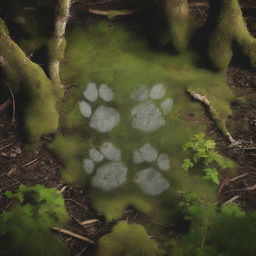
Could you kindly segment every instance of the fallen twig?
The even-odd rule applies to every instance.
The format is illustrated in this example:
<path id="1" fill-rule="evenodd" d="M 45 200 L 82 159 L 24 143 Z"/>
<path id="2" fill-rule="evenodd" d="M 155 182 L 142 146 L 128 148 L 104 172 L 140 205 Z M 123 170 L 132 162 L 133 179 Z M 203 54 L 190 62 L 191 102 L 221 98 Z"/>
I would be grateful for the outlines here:
<path id="1" fill-rule="evenodd" d="M 240 196 L 241 195 L 237 195 L 233 197 L 224 203 L 222 204 L 225 205 L 226 205 L 231 203 L 238 199 Z"/>
<path id="2" fill-rule="evenodd" d="M 68 230 L 56 227 L 51 227 L 52 230 L 57 231 L 61 233 L 65 234 L 74 238 L 76 238 L 83 241 L 87 242 L 91 244 L 92 244 L 96 243 L 92 240 L 88 238 L 72 232 Z"/>
<path id="3" fill-rule="evenodd" d="M 212 119 L 214 120 L 217 127 L 222 133 L 224 136 L 228 138 L 231 144 L 237 143 L 236 142 L 231 135 L 227 128 L 225 124 L 225 121 L 220 118 L 217 112 L 211 104 L 209 100 L 204 96 L 200 94 L 189 89 L 187 89 L 187 91 L 192 97 L 194 99 L 202 103 L 207 109 Z"/>
<path id="4" fill-rule="evenodd" d="M 92 14 L 104 16 L 108 16 L 112 18 L 116 16 L 127 16 L 133 14 L 141 9 L 127 10 L 107 10 L 91 9 L 92 8 L 88 9 L 88 12 Z"/>
<path id="5" fill-rule="evenodd" d="M 100 221 L 97 219 L 91 219 L 87 220 L 80 222 L 82 225 L 86 225 L 98 223 Z"/>
<path id="6" fill-rule="evenodd" d="M 35 159 L 29 162 L 22 166 L 22 168 L 26 167 L 34 163 L 40 159 L 38 158 Z"/>
<path id="7" fill-rule="evenodd" d="M 230 182 L 232 182 L 243 177 L 247 176 L 248 174 L 249 173 L 245 173 L 243 174 L 242 174 L 231 179 Z"/>

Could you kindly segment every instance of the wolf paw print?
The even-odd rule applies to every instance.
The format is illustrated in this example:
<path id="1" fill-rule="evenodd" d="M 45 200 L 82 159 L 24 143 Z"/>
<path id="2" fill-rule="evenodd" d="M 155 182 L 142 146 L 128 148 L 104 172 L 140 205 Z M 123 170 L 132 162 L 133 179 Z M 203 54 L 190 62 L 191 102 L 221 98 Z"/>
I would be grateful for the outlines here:
<path id="1" fill-rule="evenodd" d="M 170 167 L 170 160 L 167 154 L 163 153 L 158 153 L 155 147 L 148 143 L 135 150 L 133 154 L 133 160 L 134 164 L 148 163 L 152 166 L 137 172 L 135 176 L 134 181 L 140 188 L 144 193 L 153 196 L 159 195 L 170 187 L 170 185 L 168 181 L 162 174 L 159 170 L 164 171 L 164 172 L 169 171 Z M 153 168 L 153 165 L 158 166 Z"/>
<path id="2" fill-rule="evenodd" d="M 134 107 L 131 112 L 132 118 L 132 127 L 139 130 L 147 132 L 155 131 L 156 130 L 165 124 L 165 120 L 164 115 L 168 114 L 171 110 L 173 105 L 173 100 L 170 98 L 165 98 L 166 92 L 166 87 L 162 84 L 156 84 L 150 90 L 145 86 L 141 86 L 135 89 L 131 94 L 131 99 L 141 102 Z M 162 100 L 158 107 L 157 100 Z"/>
<path id="3" fill-rule="evenodd" d="M 115 189 L 125 183 L 127 178 L 127 168 L 121 160 L 121 150 L 113 145 L 113 144 L 109 142 L 105 142 L 98 148 L 100 149 L 92 148 L 89 151 L 89 157 L 83 160 L 83 165 L 84 171 L 88 174 L 92 174 L 96 169 L 96 173 L 92 179 L 92 185 L 105 191 L 110 191 Z"/>
<path id="4" fill-rule="evenodd" d="M 103 105 L 99 105 L 93 112 L 92 107 L 93 103 L 100 98 L 105 102 L 109 102 L 113 101 L 114 94 L 111 88 L 105 84 L 101 84 L 98 89 L 96 83 L 88 83 L 86 88 L 83 94 L 86 100 L 80 101 L 79 104 L 80 111 L 83 116 L 90 119 L 89 124 L 91 128 L 103 133 L 109 132 L 115 127 L 117 126 L 120 120 L 120 115 L 118 111 L 114 108 Z"/>

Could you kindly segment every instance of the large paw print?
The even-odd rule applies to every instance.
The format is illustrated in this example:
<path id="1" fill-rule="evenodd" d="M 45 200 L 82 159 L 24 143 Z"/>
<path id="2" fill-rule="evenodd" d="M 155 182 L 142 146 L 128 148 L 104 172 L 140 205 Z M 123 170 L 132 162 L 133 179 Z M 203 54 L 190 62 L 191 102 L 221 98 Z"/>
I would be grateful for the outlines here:
<path id="1" fill-rule="evenodd" d="M 83 94 L 87 101 L 83 100 L 79 104 L 80 111 L 85 118 L 90 118 L 89 126 L 94 129 L 98 131 L 103 133 L 111 131 L 115 127 L 117 126 L 120 120 L 120 115 L 118 111 L 114 108 L 103 105 L 98 106 L 93 114 L 91 105 L 99 98 L 106 102 L 110 102 L 113 100 L 114 96 L 112 89 L 106 84 L 101 84 L 98 89 L 95 83 L 88 83 L 86 89 Z M 86 102 L 89 101 L 90 103 Z"/>
<path id="2" fill-rule="evenodd" d="M 83 168 L 87 174 L 92 174 L 96 170 L 96 174 L 92 177 L 92 185 L 105 191 L 110 191 L 115 189 L 125 183 L 127 178 L 127 168 L 121 160 L 121 151 L 110 142 L 105 142 L 98 148 L 100 149 L 92 148 L 89 151 L 89 157 L 83 160 Z M 97 165 L 99 166 L 96 168 Z"/>
<path id="3" fill-rule="evenodd" d="M 170 98 L 163 98 L 166 94 L 166 87 L 162 84 L 156 84 L 150 90 L 145 86 L 141 86 L 135 89 L 131 94 L 131 98 L 137 101 L 141 101 L 143 103 L 140 103 L 133 108 L 131 113 L 132 117 L 132 127 L 142 131 L 149 132 L 156 130 L 165 124 L 164 115 L 168 114 L 171 110 L 173 105 L 173 100 Z M 161 100 L 160 106 L 157 106 L 156 100 Z"/>
<path id="4" fill-rule="evenodd" d="M 150 144 L 145 144 L 140 148 L 134 151 L 133 156 L 133 160 L 134 164 L 149 163 L 153 164 L 157 164 L 157 168 L 151 167 L 147 168 L 136 173 L 134 180 L 139 186 L 143 192 L 149 195 L 154 196 L 159 195 L 170 187 L 170 185 L 167 179 L 163 177 L 163 175 L 157 170 L 159 169 L 166 172 L 170 169 L 170 160 L 167 154 L 163 153 L 158 154 L 157 149 Z"/>

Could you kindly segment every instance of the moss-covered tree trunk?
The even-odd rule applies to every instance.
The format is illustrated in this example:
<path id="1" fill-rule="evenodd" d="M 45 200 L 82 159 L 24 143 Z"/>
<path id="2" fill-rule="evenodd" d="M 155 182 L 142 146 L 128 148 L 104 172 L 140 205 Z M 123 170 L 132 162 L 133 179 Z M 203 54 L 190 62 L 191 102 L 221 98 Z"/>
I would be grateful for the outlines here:
<path id="1" fill-rule="evenodd" d="M 57 98 L 57 88 L 47 76 L 41 67 L 30 60 L 21 49 L 10 37 L 2 24 L 0 31 L 0 45 L 1 67 L 14 92 L 22 91 L 25 98 L 23 100 L 25 106 L 19 106 L 19 108 L 24 108 L 23 119 L 23 124 L 25 129 L 29 136 L 31 142 L 38 141 L 39 137 L 44 134 L 56 131 L 58 124 L 58 114 L 55 106 Z"/>
<path id="2" fill-rule="evenodd" d="M 169 34 L 172 44 L 174 48 L 177 52 L 181 52 L 185 50 L 188 47 L 191 36 L 194 29 L 193 28 L 193 20 L 191 16 L 190 15 L 189 8 L 187 0 L 163 0 L 162 3 L 164 10 L 166 18 L 168 29 Z"/>
<path id="3" fill-rule="evenodd" d="M 216 20 L 215 26 L 212 34 L 210 35 L 208 52 L 210 59 L 215 67 L 219 69 L 226 69 L 230 62 L 233 55 L 233 43 L 237 43 L 244 55 L 248 57 L 250 61 L 252 67 L 256 67 L 256 42 L 255 38 L 251 35 L 246 26 L 238 0 L 221 0 L 217 3 L 220 4 L 218 17 L 211 17 Z"/>
<path id="4" fill-rule="evenodd" d="M 21 92 L 22 96 L 22 102 L 23 106 L 18 107 L 23 110 L 22 117 L 22 125 L 27 134 L 28 140 L 33 143 L 38 142 L 41 135 L 55 132 L 58 127 L 59 117 L 56 105 L 62 94 L 61 83 L 59 76 L 59 69 L 60 61 L 63 57 L 66 43 L 64 37 L 69 15 L 69 11 L 71 6 L 71 0 L 59 0 L 57 5 L 56 12 L 55 27 L 53 35 L 53 39 L 50 40 L 49 47 L 49 78 L 43 69 L 37 64 L 29 59 L 23 51 L 11 38 L 3 20 L 0 20 L 0 66 L 14 93 Z"/>

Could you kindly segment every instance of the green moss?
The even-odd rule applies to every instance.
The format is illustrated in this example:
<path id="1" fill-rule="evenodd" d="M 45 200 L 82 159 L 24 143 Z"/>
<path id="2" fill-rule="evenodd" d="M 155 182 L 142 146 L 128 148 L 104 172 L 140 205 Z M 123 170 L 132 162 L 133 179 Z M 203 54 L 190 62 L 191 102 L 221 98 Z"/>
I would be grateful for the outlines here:
<path id="1" fill-rule="evenodd" d="M 60 39 L 50 39 L 48 45 L 49 43 L 48 49 L 49 47 L 49 59 L 52 60 L 59 61 L 63 58 L 66 45 L 66 41 L 64 38 L 61 42 L 60 46 L 57 46 L 57 41 Z"/>
<path id="2" fill-rule="evenodd" d="M 177 213 L 177 191 L 185 188 L 197 193 L 198 197 L 214 203 L 216 192 L 214 186 L 202 181 L 199 175 L 187 174 L 181 169 L 183 144 L 195 133 L 205 130 L 207 123 L 202 124 L 201 120 L 204 113 L 204 108 L 200 103 L 193 101 L 186 92 L 187 87 L 208 97 L 223 120 L 231 113 L 230 102 L 234 99 L 231 91 L 226 84 L 224 73 L 215 73 L 194 67 L 196 56 L 191 53 L 174 56 L 151 49 L 143 39 L 139 39 L 132 33 L 120 26 L 112 27 L 105 23 L 101 23 L 92 28 L 84 30 L 75 30 L 68 35 L 66 57 L 61 68 L 62 80 L 67 84 L 78 84 L 71 88 L 59 106 L 61 119 L 60 123 L 61 131 L 57 136 L 52 148 L 56 154 L 64 164 L 63 177 L 69 181 L 91 185 L 93 178 L 100 163 L 95 163 L 95 171 L 88 175 L 83 169 L 83 159 L 90 157 L 88 151 L 92 148 L 98 149 L 103 142 L 109 141 L 120 149 L 122 153 L 122 161 L 128 169 L 126 182 L 115 190 L 106 192 L 91 186 L 92 203 L 96 210 L 110 220 L 118 218 L 128 206 L 132 206 L 147 214 L 166 221 Z M 131 109 L 139 103 L 129 96 L 140 85 L 144 85 L 148 89 L 159 82 L 166 86 L 166 93 L 165 98 L 172 98 L 174 102 L 171 112 L 165 116 L 165 125 L 152 132 L 145 132 L 135 129 L 131 126 L 132 120 Z M 160 195 L 154 196 L 146 195 L 134 182 L 134 177 L 138 171 L 151 167 L 158 169 L 157 163 L 143 163 L 136 166 L 133 162 L 133 151 L 146 143 L 150 143 L 160 152 L 166 153 L 170 158 L 171 167 L 169 171 L 161 173 L 170 182 L 170 188 Z M 79 102 L 85 100 L 83 93 L 88 82 L 95 82 L 98 86 L 104 83 L 110 86 L 114 93 L 114 101 L 105 103 L 101 98 L 91 104 L 93 113 L 99 105 L 105 105 L 117 109 L 121 116 L 119 124 L 109 132 L 102 133 L 90 128 L 90 120 L 82 116 L 79 109 Z M 72 142 L 74 146 L 67 146 L 75 149 L 70 152 L 62 149 Z M 162 100 L 156 100 L 155 105 L 160 106 Z M 104 159 L 103 164 L 108 162 Z"/>
<path id="3" fill-rule="evenodd" d="M 62 175 L 64 179 L 68 182 L 72 184 L 79 184 L 84 183 L 85 175 L 83 171 L 82 170 L 82 158 L 83 154 L 82 152 L 86 151 L 87 146 L 86 139 L 84 141 L 78 136 L 64 136 L 60 134 L 57 134 L 55 139 L 53 143 L 49 145 L 49 148 L 52 152 L 57 154 L 58 156 L 62 161 L 64 169 L 63 170 Z"/>
<path id="4" fill-rule="evenodd" d="M 235 41 L 239 46 L 245 55 L 250 59 L 252 67 L 255 67 L 256 58 L 255 49 L 256 42 L 254 38 L 247 29 L 246 24 L 243 18 L 241 9 L 240 8 L 238 0 L 220 0 L 221 7 L 214 30 L 210 37 L 209 42 L 209 46 L 208 53 L 213 65 L 219 69 L 226 69 L 230 62 L 233 55 L 232 45 Z"/>
<path id="5" fill-rule="evenodd" d="M 16 194 L 9 191 L 5 192 L 6 196 L 12 199 L 12 205 L 8 212 L 3 212 L 0 217 L 0 232 L 1 240 L 0 244 L 1 248 L 1 255 L 5 256 L 10 255 L 29 255 L 33 256 L 40 255 L 51 256 L 60 255 L 58 256 L 68 255 L 67 247 L 66 249 L 50 231 L 50 227 L 56 226 L 63 227 L 68 222 L 68 217 L 61 194 L 58 190 L 46 188 L 41 185 L 37 185 L 32 187 L 27 187 L 21 184 Z"/>
<path id="6" fill-rule="evenodd" d="M 104 236 L 100 238 L 97 251 L 95 255 L 99 256 L 103 255 L 108 256 L 120 256 L 118 255 L 127 256 L 141 256 L 145 255 L 150 256 L 158 256 L 163 255 L 163 251 L 159 249 L 156 241 L 150 238 L 143 226 L 136 224 L 128 224 L 124 221 L 121 221 L 114 227 L 111 233 Z"/>
<path id="7" fill-rule="evenodd" d="M 9 35 L 9 31 L 3 19 L 1 17 L 0 20 L 0 29 L 1 33 L 3 33 L 7 35 Z"/>

